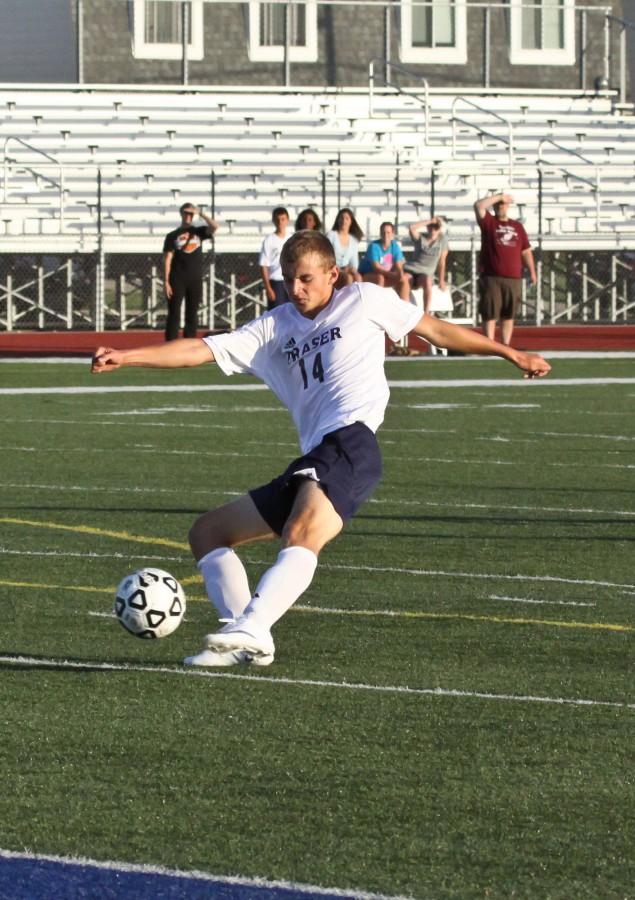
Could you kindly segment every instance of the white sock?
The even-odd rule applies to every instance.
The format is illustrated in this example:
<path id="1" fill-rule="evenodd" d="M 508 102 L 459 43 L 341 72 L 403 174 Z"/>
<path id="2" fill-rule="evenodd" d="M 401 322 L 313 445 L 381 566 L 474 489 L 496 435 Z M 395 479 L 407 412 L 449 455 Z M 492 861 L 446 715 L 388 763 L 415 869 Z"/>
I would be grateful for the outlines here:
<path id="1" fill-rule="evenodd" d="M 274 565 L 263 574 L 245 613 L 254 616 L 260 624 L 270 629 L 296 601 L 299 597 L 310 585 L 318 562 L 317 556 L 311 551 L 301 546 L 293 546 L 281 550 Z"/>
<path id="2" fill-rule="evenodd" d="M 212 550 L 200 559 L 197 565 L 203 577 L 208 597 L 217 610 L 221 619 L 234 619 L 242 614 L 250 601 L 251 595 L 246 572 L 242 563 L 234 551 L 226 546 Z"/>

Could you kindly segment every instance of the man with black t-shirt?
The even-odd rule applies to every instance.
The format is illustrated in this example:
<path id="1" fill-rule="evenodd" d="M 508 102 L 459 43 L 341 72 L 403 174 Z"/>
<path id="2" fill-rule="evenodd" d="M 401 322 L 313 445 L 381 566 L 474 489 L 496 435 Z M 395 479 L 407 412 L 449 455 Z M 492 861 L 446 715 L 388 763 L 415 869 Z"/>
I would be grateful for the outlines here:
<path id="1" fill-rule="evenodd" d="M 164 289 L 168 304 L 168 311 L 165 334 L 167 342 L 179 337 L 180 314 L 182 303 L 185 297 L 185 318 L 184 337 L 196 337 L 197 329 L 197 312 L 202 296 L 202 241 L 213 236 L 218 228 L 218 223 L 190 203 L 185 203 L 180 208 L 181 226 L 166 235 L 163 247 L 164 275 Z M 193 226 L 193 220 L 197 214 L 207 223 L 203 226 Z"/>

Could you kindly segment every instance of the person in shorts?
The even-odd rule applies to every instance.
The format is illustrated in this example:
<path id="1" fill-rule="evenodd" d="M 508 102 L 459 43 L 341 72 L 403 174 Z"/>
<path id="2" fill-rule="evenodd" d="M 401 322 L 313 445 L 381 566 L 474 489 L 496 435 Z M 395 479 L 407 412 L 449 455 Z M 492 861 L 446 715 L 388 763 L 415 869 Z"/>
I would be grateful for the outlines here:
<path id="1" fill-rule="evenodd" d="M 407 261 L 403 270 L 413 278 L 413 287 L 423 289 L 424 311 L 428 314 L 431 305 L 435 273 L 438 273 L 439 287 L 443 292 L 446 288 L 445 275 L 449 248 L 446 234 L 445 221 L 442 216 L 436 216 L 429 220 L 414 223 L 409 226 L 409 233 L 414 245 L 413 258 Z"/>
<path id="2" fill-rule="evenodd" d="M 536 273 L 533 255 L 525 229 L 521 223 L 508 217 L 508 210 L 514 199 L 509 194 L 501 193 L 478 200 L 474 205 L 475 214 L 481 233 L 479 293 L 479 311 L 483 325 L 483 332 L 489 339 L 494 339 L 497 320 L 501 322 L 501 337 L 503 344 L 510 345 L 517 308 L 520 300 L 523 266 L 528 269 L 532 285 L 536 283 Z"/>
<path id="3" fill-rule="evenodd" d="M 330 241 L 317 231 L 303 231 L 292 235 L 282 249 L 281 264 L 289 301 L 232 332 L 127 350 L 98 347 L 92 360 L 92 373 L 101 374 L 124 366 L 187 367 L 216 362 L 225 374 L 248 373 L 263 380 L 290 412 L 299 435 L 300 455 L 271 481 L 197 518 L 188 538 L 209 597 L 225 626 L 204 638 L 204 649 L 184 661 L 189 666 L 222 667 L 244 664 L 269 666 L 276 651 L 270 629 L 311 585 L 322 548 L 336 537 L 376 488 L 381 476 L 381 458 L 375 434 L 382 422 L 390 393 L 384 371 L 385 335 L 395 342 L 411 331 L 439 346 L 465 353 L 500 356 L 519 367 L 529 379 L 546 375 L 550 368 L 542 357 L 505 347 L 476 332 L 424 314 L 413 305 L 402 302 L 392 290 L 359 282 L 334 290 L 339 273 Z M 282 545 L 275 562 L 262 575 L 253 592 L 235 548 L 249 541 L 277 539 Z"/>
<path id="4" fill-rule="evenodd" d="M 395 238 L 395 228 L 392 222 L 383 222 L 380 227 L 380 238 L 369 243 L 364 256 L 359 266 L 359 272 L 364 282 L 373 283 L 380 286 L 393 288 L 403 300 L 408 301 L 410 297 L 410 278 L 404 271 L 404 264 L 405 258 L 400 244 Z"/>

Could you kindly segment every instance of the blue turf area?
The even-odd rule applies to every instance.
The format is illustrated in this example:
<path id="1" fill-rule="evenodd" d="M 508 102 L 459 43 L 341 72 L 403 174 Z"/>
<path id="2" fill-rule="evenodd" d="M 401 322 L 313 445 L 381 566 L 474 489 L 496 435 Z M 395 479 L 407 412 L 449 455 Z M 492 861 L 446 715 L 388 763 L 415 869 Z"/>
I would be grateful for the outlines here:
<path id="1" fill-rule="evenodd" d="M 312 900 L 318 897 L 322 900 L 352 900 L 353 894 L 313 892 L 288 887 L 260 886 L 252 884 L 229 884 L 223 881 L 179 876 L 166 873 L 141 872 L 102 868 L 96 865 L 27 858 L 0 858 L 0 900 L 89 900 L 108 900 L 112 898 L 129 898 L 133 900 L 202 900 L 207 897 L 216 900 Z"/>

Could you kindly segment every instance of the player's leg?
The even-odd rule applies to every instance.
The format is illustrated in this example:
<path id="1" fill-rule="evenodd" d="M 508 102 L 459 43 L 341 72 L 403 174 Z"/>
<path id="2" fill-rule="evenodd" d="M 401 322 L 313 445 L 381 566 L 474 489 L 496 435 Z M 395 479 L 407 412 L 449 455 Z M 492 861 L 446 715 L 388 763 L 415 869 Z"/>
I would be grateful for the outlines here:
<path id="1" fill-rule="evenodd" d="M 179 336 L 181 307 L 185 293 L 185 286 L 181 279 L 177 278 L 173 278 L 170 282 L 172 290 L 172 296 L 167 301 L 168 306 L 165 330 L 165 341 L 176 340 Z"/>
<path id="2" fill-rule="evenodd" d="M 314 576 L 319 554 L 325 545 L 339 534 L 345 524 L 318 483 L 307 478 L 299 486 L 293 506 L 282 533 L 282 548 L 274 565 L 264 573 L 244 614 L 255 618 L 263 628 L 270 629 L 308 588 Z"/>
<path id="3" fill-rule="evenodd" d="M 241 617 L 216 634 L 207 636 L 207 646 L 216 651 L 244 651 L 252 656 L 254 661 L 272 661 L 275 648 L 270 629 L 291 607 L 310 585 L 317 567 L 318 555 L 322 548 L 340 532 L 344 523 L 321 487 L 313 480 L 306 478 L 299 485 L 291 511 L 282 531 L 282 548 L 274 564 L 263 574 L 250 601 Z"/>
<path id="4" fill-rule="evenodd" d="M 244 614 L 235 624 L 226 626 L 220 633 L 206 637 L 206 644 L 212 651 L 243 650 L 254 657 L 254 662 L 263 658 L 273 659 L 274 647 L 270 629 L 296 601 L 312 582 L 321 549 L 339 533 L 360 506 L 373 492 L 381 478 L 381 459 L 376 438 L 371 429 L 361 423 L 355 423 L 328 434 L 317 447 L 293 462 L 278 479 L 251 492 L 255 504 L 272 529 L 281 536 L 283 546 L 274 565 L 264 573 Z"/>
<path id="5" fill-rule="evenodd" d="M 252 597 L 245 568 L 233 548 L 249 541 L 270 539 L 275 536 L 270 527 L 263 519 L 250 496 L 245 494 L 237 500 L 204 514 L 198 518 L 190 530 L 189 539 L 191 548 L 204 581 L 208 597 L 217 610 L 221 621 L 233 622 L 242 615 Z M 244 653 L 232 651 L 221 653 L 205 650 L 184 660 L 186 665 L 223 667 L 251 661 Z M 260 664 L 267 664 L 273 660 L 272 654 L 270 659 L 264 659 Z"/>
<path id="6" fill-rule="evenodd" d="M 189 536 L 190 547 L 203 577 L 209 598 L 216 608 L 221 619 L 234 619 L 243 613 L 251 598 L 246 572 L 233 548 L 245 542 L 273 538 L 274 534 L 260 514 L 250 496 L 245 495 L 234 501 L 200 516 L 192 526 Z"/>
<path id="7" fill-rule="evenodd" d="M 184 337 L 191 338 L 197 336 L 198 324 L 198 311 L 202 298 L 202 279 L 199 277 L 195 277 L 188 282 L 185 293 L 185 318 Z"/>

